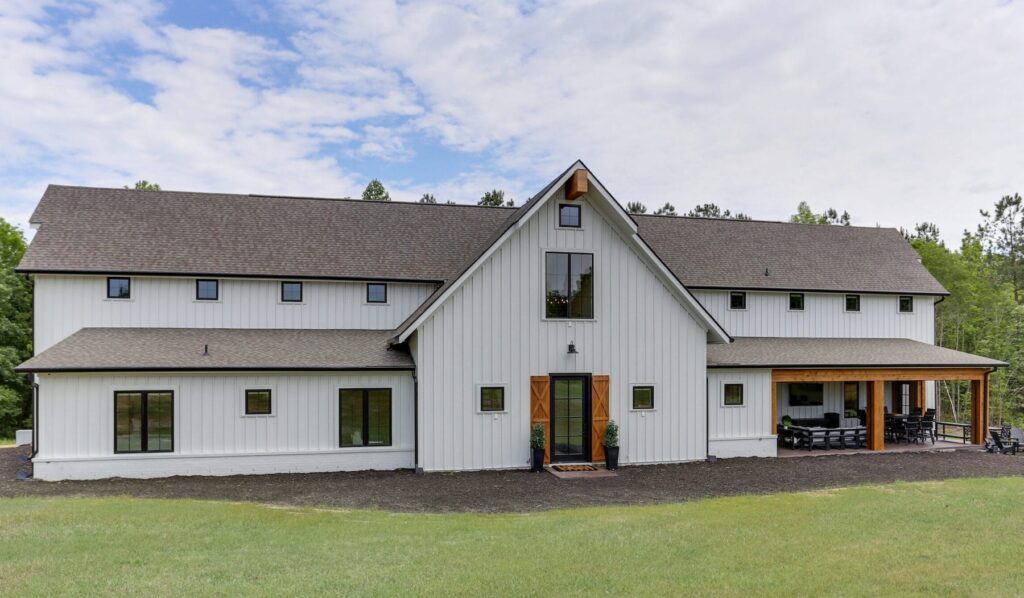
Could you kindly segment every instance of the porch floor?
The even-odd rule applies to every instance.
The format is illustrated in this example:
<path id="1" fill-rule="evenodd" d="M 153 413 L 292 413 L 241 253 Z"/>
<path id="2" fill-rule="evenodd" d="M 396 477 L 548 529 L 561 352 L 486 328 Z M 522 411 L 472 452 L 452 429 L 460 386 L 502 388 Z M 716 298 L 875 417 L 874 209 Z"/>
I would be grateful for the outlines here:
<path id="1" fill-rule="evenodd" d="M 886 442 L 884 451 L 873 451 L 865 448 L 857 449 L 816 449 L 812 450 L 783 448 L 778 448 L 778 457 L 782 458 L 857 454 L 900 453 L 938 451 L 969 450 L 983 449 L 983 445 L 966 444 L 962 442 L 956 442 L 939 440 L 934 443 L 912 444 Z"/>

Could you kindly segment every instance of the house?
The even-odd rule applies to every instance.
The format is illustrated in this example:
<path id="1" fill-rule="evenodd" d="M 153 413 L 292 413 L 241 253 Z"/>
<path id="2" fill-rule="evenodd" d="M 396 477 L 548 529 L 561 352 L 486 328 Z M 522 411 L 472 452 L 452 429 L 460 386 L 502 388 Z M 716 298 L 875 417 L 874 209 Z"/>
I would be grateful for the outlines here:
<path id="1" fill-rule="evenodd" d="M 933 306 L 947 294 L 896 230 L 630 215 L 582 162 L 576 162 L 520 208 L 509 208 L 49 186 L 30 220 L 37 232 L 19 267 L 35 284 L 35 355 L 17 369 L 34 375 L 34 475 L 48 480 L 412 468 L 440 471 L 527 467 L 531 424 L 546 426 L 551 461 L 594 462 L 603 458 L 601 439 L 609 418 L 621 424 L 621 461 L 627 464 L 683 462 L 714 456 L 776 456 L 776 423 L 785 415 L 808 417 L 835 411 L 855 420 L 865 411 L 869 448 L 883 449 L 882 412 L 919 410 L 935 405 L 934 379 L 970 379 L 974 393 L 973 441 L 980 442 L 985 428 L 989 372 L 1003 363 L 934 346 Z"/>

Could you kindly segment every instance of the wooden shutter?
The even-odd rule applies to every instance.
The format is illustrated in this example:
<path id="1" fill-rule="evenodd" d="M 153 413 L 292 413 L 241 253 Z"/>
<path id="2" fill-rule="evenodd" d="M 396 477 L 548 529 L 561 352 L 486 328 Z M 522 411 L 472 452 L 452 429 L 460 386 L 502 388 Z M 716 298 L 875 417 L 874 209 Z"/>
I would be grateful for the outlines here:
<path id="1" fill-rule="evenodd" d="M 609 418 L 609 375 L 595 375 L 592 379 L 592 393 L 591 397 L 592 409 L 592 447 L 591 460 L 596 461 L 605 460 L 605 452 L 603 442 L 605 432 Z"/>
<path id="2" fill-rule="evenodd" d="M 531 412 L 530 431 L 538 422 L 544 426 L 547 445 L 545 455 L 545 463 L 550 463 L 551 449 L 550 408 L 551 403 L 550 396 L 550 380 L 548 376 L 531 376 L 530 381 L 531 403 Z"/>

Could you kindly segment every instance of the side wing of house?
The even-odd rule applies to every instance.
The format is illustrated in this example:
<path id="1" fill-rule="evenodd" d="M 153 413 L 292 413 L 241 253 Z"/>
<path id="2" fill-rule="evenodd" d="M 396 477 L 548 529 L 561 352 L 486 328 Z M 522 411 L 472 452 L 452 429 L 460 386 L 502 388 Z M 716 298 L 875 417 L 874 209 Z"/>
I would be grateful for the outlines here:
<path id="1" fill-rule="evenodd" d="M 518 223 L 501 243 L 423 319 L 409 339 L 417 366 L 420 464 L 425 470 L 460 470 L 525 467 L 529 460 L 529 433 L 532 422 L 542 422 L 548 431 L 549 457 L 555 461 L 600 460 L 601 431 L 608 416 L 621 425 L 621 460 L 626 463 L 670 462 L 700 459 L 706 455 L 705 363 L 709 324 L 679 297 L 679 289 L 644 256 L 644 251 L 611 214 L 611 201 L 593 183 L 586 194 L 567 202 L 560 187 L 528 217 Z M 504 396 L 500 405 L 491 402 L 492 391 Z M 568 220 L 559 221 L 564 209 Z"/>

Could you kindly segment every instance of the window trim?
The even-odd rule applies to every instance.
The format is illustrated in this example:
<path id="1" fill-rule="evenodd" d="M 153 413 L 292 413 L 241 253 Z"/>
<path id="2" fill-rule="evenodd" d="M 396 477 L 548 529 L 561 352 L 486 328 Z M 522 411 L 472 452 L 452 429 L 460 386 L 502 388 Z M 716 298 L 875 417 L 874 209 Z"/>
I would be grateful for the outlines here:
<path id="1" fill-rule="evenodd" d="M 142 390 L 122 389 L 114 389 L 112 394 L 113 430 L 113 454 L 118 455 L 141 455 L 175 453 L 176 441 L 176 410 L 175 389 L 146 389 Z M 117 406 L 117 398 L 118 394 L 138 394 L 142 396 L 141 409 L 142 428 L 141 451 L 123 451 L 117 449 L 117 425 L 118 421 Z M 171 398 L 171 448 L 167 450 L 148 450 L 148 427 L 146 423 L 148 419 L 148 394 L 170 394 Z"/>
<path id="2" fill-rule="evenodd" d="M 503 383 L 482 383 L 476 385 L 476 410 L 478 414 L 487 415 L 508 414 L 508 395 L 507 384 Z M 502 393 L 502 410 L 487 410 L 483 409 L 483 391 L 486 389 L 500 389 Z"/>
<path id="3" fill-rule="evenodd" d="M 862 303 L 860 294 L 844 294 L 844 313 L 862 313 Z M 853 297 L 857 297 L 857 310 L 852 310 L 848 309 L 849 305 L 848 300 Z"/>
<path id="4" fill-rule="evenodd" d="M 113 276 L 109 277 L 106 277 L 106 299 L 110 300 L 127 301 L 132 300 L 132 278 L 123 276 Z M 111 296 L 110 289 L 110 284 L 112 280 L 123 280 L 127 281 L 128 287 L 128 295 L 124 297 L 116 296 Z"/>
<path id="5" fill-rule="evenodd" d="M 194 300 L 198 302 L 211 303 L 220 302 L 220 279 L 205 278 L 203 279 L 197 278 L 195 281 L 195 293 Z M 214 299 L 204 298 L 200 298 L 200 282 L 211 282 L 215 283 L 216 292 Z"/>
<path id="6" fill-rule="evenodd" d="M 629 411 L 644 413 L 656 411 L 657 404 L 655 384 L 651 383 L 635 383 L 630 385 L 630 402 Z M 645 388 L 649 388 L 651 392 L 651 407 L 647 408 L 640 408 L 636 407 L 635 398 L 635 390 Z"/>
<path id="7" fill-rule="evenodd" d="M 244 417 L 271 417 L 276 415 L 275 408 L 274 389 L 270 387 L 245 387 L 242 394 L 243 406 L 242 412 Z M 248 396 L 250 392 L 264 392 L 268 393 L 269 405 L 269 412 L 249 412 Z"/>
<path id="8" fill-rule="evenodd" d="M 305 302 L 304 289 L 304 285 L 303 281 L 285 280 L 281 280 L 279 287 L 279 303 L 286 304 L 302 304 Z M 284 293 L 285 285 L 287 284 L 295 284 L 299 285 L 299 299 L 297 300 L 285 299 Z"/>
<path id="9" fill-rule="evenodd" d="M 339 449 L 378 449 L 394 446 L 395 426 L 394 393 L 394 389 L 390 387 L 338 387 L 336 396 L 338 409 L 337 420 L 338 425 L 336 435 Z M 363 405 L 363 420 L 362 425 L 363 445 L 343 445 L 341 436 L 342 430 L 342 414 L 341 403 L 343 391 L 362 391 Z M 385 444 L 368 444 L 369 440 L 369 395 L 370 391 L 387 391 L 389 403 L 389 442 Z"/>
<path id="10" fill-rule="evenodd" d="M 557 214 L 557 227 L 561 229 L 578 230 L 582 230 L 583 227 L 582 222 L 582 207 L 580 204 L 558 203 Z M 578 224 L 576 225 L 562 224 L 562 208 L 571 208 L 576 210 L 578 219 Z"/>
<path id="11" fill-rule="evenodd" d="M 541 284 L 540 289 L 541 293 L 542 321 L 559 322 L 596 322 L 598 312 L 597 274 L 598 252 L 590 250 L 567 250 L 563 248 L 542 248 L 540 258 L 541 262 L 540 267 Z M 551 317 L 547 315 L 547 258 L 549 254 L 572 255 L 591 255 L 593 274 L 593 285 L 594 293 L 592 305 L 592 316 L 575 318 L 571 317 Z"/>
<path id="12" fill-rule="evenodd" d="M 727 306 L 729 311 L 747 311 L 747 291 L 729 291 L 728 300 Z M 732 304 L 732 300 L 734 295 L 738 296 L 742 296 L 743 300 L 743 306 L 738 308 L 734 308 Z"/>
<path id="13" fill-rule="evenodd" d="M 897 299 L 897 313 L 904 314 L 911 314 L 915 313 L 915 303 L 913 295 L 899 295 Z M 910 310 L 906 311 L 902 310 L 902 303 L 904 299 L 910 299 Z"/>
<path id="14" fill-rule="evenodd" d="M 720 405 L 723 408 L 744 408 L 747 406 L 746 402 L 745 383 L 737 380 L 724 380 L 721 382 Z M 731 405 L 726 403 L 726 387 L 732 385 L 737 385 L 741 387 L 741 403 Z"/>
<path id="15" fill-rule="evenodd" d="M 801 292 L 791 292 L 788 296 L 789 305 L 788 306 L 788 311 L 794 312 L 798 312 L 802 313 L 806 311 L 806 294 Z M 793 299 L 798 296 L 800 297 L 800 302 L 801 306 L 799 309 L 793 308 Z"/>
<path id="16" fill-rule="evenodd" d="M 369 305 L 385 305 L 389 304 L 389 293 L 388 284 L 383 282 L 367 282 L 365 286 L 365 303 Z M 371 300 L 370 295 L 370 286 L 384 286 L 384 299 L 380 301 Z"/>

